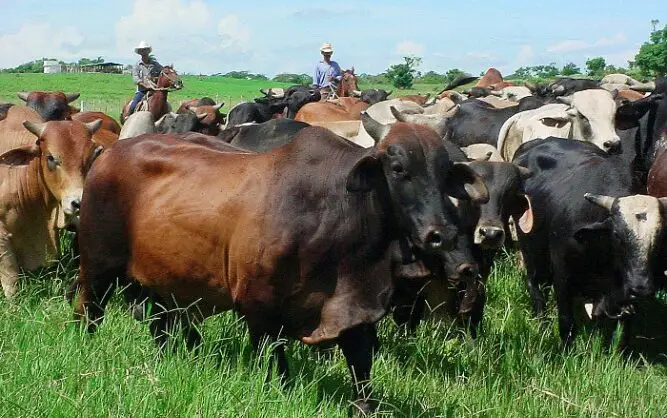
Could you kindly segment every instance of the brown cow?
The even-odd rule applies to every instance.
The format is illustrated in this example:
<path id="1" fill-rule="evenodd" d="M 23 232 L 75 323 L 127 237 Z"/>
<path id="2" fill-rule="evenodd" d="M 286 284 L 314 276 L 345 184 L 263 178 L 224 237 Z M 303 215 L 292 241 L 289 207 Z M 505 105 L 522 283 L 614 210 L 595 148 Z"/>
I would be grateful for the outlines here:
<path id="1" fill-rule="evenodd" d="M 421 106 L 425 106 L 427 101 L 431 97 L 430 93 L 425 94 L 427 95 L 407 95 L 398 97 L 399 100 L 406 101 L 410 101 L 415 103 Z"/>
<path id="2" fill-rule="evenodd" d="M 158 299 L 153 308 L 162 309 L 150 329 L 158 342 L 164 344 L 174 321 L 185 324 L 189 343 L 197 343 L 198 335 L 187 323 L 232 308 L 245 317 L 255 349 L 266 339 L 288 336 L 312 345 L 334 340 L 342 349 L 355 381 L 356 406 L 365 412 L 372 408 L 368 396 L 372 354 L 376 341 L 374 324 L 385 315 L 392 292 L 391 272 L 396 239 L 407 236 L 419 251 L 433 261 L 435 270 L 446 269 L 446 276 L 462 280 L 477 276 L 470 258 L 452 259 L 450 252 L 459 236 L 455 209 L 444 192 L 465 200 L 485 201 L 489 194 L 478 176 L 465 164 L 452 164 L 440 138 L 431 129 L 398 122 L 391 127 L 368 131 L 379 142 L 373 148 L 361 148 L 320 127 L 303 128 L 290 144 L 261 154 L 226 153 L 162 136 L 145 136 L 119 142 L 97 160 L 86 181 L 80 226 L 81 267 L 79 281 L 81 289 L 75 311 L 91 332 L 97 328 L 116 283 L 139 283 Z M 280 374 L 288 373 L 282 344 L 275 348 Z M 190 307 L 189 315 L 175 307 Z M 222 166 L 227 175 L 218 176 Z"/>
<path id="3" fill-rule="evenodd" d="M 505 82 L 500 72 L 496 69 L 492 67 L 493 68 L 489 68 L 482 78 L 476 83 L 475 87 L 485 88 L 497 91 L 501 90 L 506 87 L 515 85 L 511 82 Z"/>
<path id="4" fill-rule="evenodd" d="M 80 93 L 65 94 L 61 92 L 32 91 L 34 92 L 21 92 L 17 94 L 20 99 L 24 101 L 29 108 L 33 109 L 39 114 L 43 121 L 60 120 L 70 119 L 73 114 L 80 110 L 68 105 L 79 97 Z"/>
<path id="5" fill-rule="evenodd" d="M 304 122 L 325 121 L 333 122 L 338 121 L 360 120 L 362 111 L 366 110 L 370 105 L 356 98 L 342 97 L 334 101 L 320 102 L 313 102 L 305 104 L 296 114 L 295 120 Z"/>
<path id="6" fill-rule="evenodd" d="M 653 165 L 651 167 L 648 173 L 647 187 L 647 191 L 649 195 L 660 198 L 663 197 L 667 197 L 667 152 L 664 151 L 667 149 L 667 125 L 660 134 L 660 138 L 657 142 L 657 148 Z"/>
<path id="7" fill-rule="evenodd" d="M 100 127 L 100 120 L 87 124 L 70 121 L 33 122 L 25 121 L 23 130 L 29 134 L 30 140 L 9 149 L 3 149 L 0 158 L 0 231 L 0 278 L 5 296 L 13 297 L 18 289 L 17 285 L 19 269 L 33 270 L 55 260 L 58 252 L 56 228 L 64 228 L 77 217 L 84 183 L 84 175 L 102 148 L 91 140 L 91 135 Z"/>
<path id="8" fill-rule="evenodd" d="M 98 119 L 102 121 L 101 127 L 100 128 L 116 134 L 120 134 L 121 127 L 119 123 L 114 119 L 103 112 L 90 111 L 76 113 L 71 115 L 71 119 L 77 121 L 84 123 L 89 123 L 94 121 Z"/>

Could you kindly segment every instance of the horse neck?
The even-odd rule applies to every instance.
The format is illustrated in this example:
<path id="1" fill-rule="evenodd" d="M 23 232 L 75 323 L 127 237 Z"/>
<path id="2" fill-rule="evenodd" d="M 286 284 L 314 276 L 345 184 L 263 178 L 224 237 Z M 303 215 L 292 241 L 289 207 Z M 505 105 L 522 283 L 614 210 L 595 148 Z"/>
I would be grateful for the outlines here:
<path id="1" fill-rule="evenodd" d="M 165 90 L 157 90 L 152 93 L 150 98 L 149 105 L 149 109 L 153 116 L 156 121 L 167 112 L 167 96 L 168 92 Z"/>

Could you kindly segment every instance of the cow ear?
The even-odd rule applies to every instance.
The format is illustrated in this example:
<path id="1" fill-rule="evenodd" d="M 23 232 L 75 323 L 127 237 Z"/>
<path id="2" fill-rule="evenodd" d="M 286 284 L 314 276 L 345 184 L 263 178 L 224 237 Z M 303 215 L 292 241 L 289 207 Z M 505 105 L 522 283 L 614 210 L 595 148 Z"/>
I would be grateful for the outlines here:
<path id="1" fill-rule="evenodd" d="M 470 200 L 475 203 L 482 204 L 488 202 L 489 198 L 488 190 L 482 178 L 471 168 L 465 163 L 454 163 L 447 175 L 445 186 L 445 190 L 446 194 L 457 199 L 464 200 Z"/>
<path id="2" fill-rule="evenodd" d="M 90 133 L 91 135 L 95 133 L 101 127 L 102 123 L 102 119 L 96 119 L 91 122 L 87 123 L 85 123 L 86 128 Z"/>
<path id="3" fill-rule="evenodd" d="M 24 121 L 23 124 L 25 128 L 39 138 L 42 136 L 46 127 L 46 123 L 41 123 L 28 121 Z"/>
<path id="4" fill-rule="evenodd" d="M 40 155 L 40 148 L 35 142 L 34 144 L 22 146 L 8 151 L 0 155 L 0 165 L 21 166 L 28 165 L 32 160 Z"/>
<path id="5" fill-rule="evenodd" d="M 574 239 L 582 244 L 586 244 L 600 238 L 602 234 L 606 234 L 611 228 L 610 222 L 606 219 L 604 221 L 596 222 L 588 224 L 578 229 L 573 235 Z"/>
<path id="6" fill-rule="evenodd" d="M 517 194 L 515 201 L 511 204 L 510 212 L 513 217 L 518 218 L 517 224 L 523 233 L 527 234 L 531 232 L 534 222 L 534 218 L 531 201 L 528 195 L 524 194 Z"/>
<path id="7" fill-rule="evenodd" d="M 625 130 L 640 126 L 639 125 L 639 121 L 640 117 L 638 113 L 635 109 L 632 103 L 628 103 L 622 105 L 617 108 L 615 115 L 615 125 L 616 129 L 621 130 Z"/>
<path id="8" fill-rule="evenodd" d="M 346 185 L 347 191 L 354 192 L 367 192 L 377 187 L 383 174 L 382 165 L 379 159 L 374 156 L 370 155 L 364 157 L 356 163 L 352 170 L 348 175 Z"/>

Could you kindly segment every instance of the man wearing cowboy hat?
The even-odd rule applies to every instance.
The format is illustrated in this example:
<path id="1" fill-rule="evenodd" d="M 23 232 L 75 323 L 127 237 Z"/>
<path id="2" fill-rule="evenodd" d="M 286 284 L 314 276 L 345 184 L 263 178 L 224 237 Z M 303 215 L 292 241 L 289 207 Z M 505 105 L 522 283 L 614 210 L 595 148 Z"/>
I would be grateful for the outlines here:
<path id="1" fill-rule="evenodd" d="M 338 63 L 331 60 L 333 49 L 331 43 L 324 43 L 320 49 L 323 59 L 316 66 L 313 78 L 313 83 L 320 91 L 321 97 L 321 101 L 326 101 L 332 92 L 334 87 L 332 83 L 336 83 L 342 79 L 342 72 Z"/>
<path id="2" fill-rule="evenodd" d="M 142 99 L 149 89 L 154 89 L 156 86 L 152 79 L 159 77 L 163 67 L 152 57 L 150 55 L 152 48 L 147 42 L 141 41 L 134 51 L 141 56 L 141 59 L 134 67 L 132 76 L 134 81 L 137 85 L 137 91 L 129 106 L 129 114 L 133 113 L 137 105 Z"/>

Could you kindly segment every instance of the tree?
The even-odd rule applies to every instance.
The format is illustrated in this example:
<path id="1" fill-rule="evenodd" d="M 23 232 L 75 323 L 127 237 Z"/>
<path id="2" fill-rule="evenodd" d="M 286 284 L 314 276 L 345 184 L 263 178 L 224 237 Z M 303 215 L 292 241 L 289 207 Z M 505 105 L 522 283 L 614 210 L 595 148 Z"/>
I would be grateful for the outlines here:
<path id="1" fill-rule="evenodd" d="M 655 28 L 659 22 L 653 19 L 652 24 L 654 29 L 651 33 L 649 42 L 644 43 L 635 57 L 634 64 L 639 68 L 642 75 L 647 76 L 653 75 L 658 76 L 667 74 L 667 25 L 662 29 L 656 30 Z"/>
<path id="2" fill-rule="evenodd" d="M 303 85 L 308 85 L 312 83 L 312 76 L 305 74 L 281 73 L 273 77 L 272 81 L 279 82 L 289 83 Z"/>
<path id="3" fill-rule="evenodd" d="M 222 75 L 225 77 L 237 79 L 252 80 L 268 80 L 268 78 L 261 74 L 254 74 L 247 71 L 232 71 Z"/>
<path id="4" fill-rule="evenodd" d="M 448 70 L 445 74 L 446 80 L 445 79 L 445 84 L 449 84 L 450 83 L 457 77 L 466 73 L 457 68 L 456 68 Z"/>
<path id="5" fill-rule="evenodd" d="M 419 74 L 417 68 L 421 63 L 422 59 L 419 57 L 411 56 L 403 57 L 404 61 L 403 63 L 390 66 L 387 71 L 387 75 L 394 87 L 401 89 L 411 88 L 414 82 L 414 80 Z"/>
<path id="6" fill-rule="evenodd" d="M 560 74 L 565 76 L 569 76 L 577 74 L 581 74 L 581 69 L 575 64 L 571 62 L 565 64 L 562 69 L 561 68 Z"/>
<path id="7" fill-rule="evenodd" d="M 587 69 L 587 71 L 589 76 L 601 77 L 604 75 L 604 71 L 606 66 L 606 60 L 602 57 L 594 57 L 596 58 L 591 58 L 587 60 L 585 64 Z"/>

